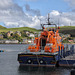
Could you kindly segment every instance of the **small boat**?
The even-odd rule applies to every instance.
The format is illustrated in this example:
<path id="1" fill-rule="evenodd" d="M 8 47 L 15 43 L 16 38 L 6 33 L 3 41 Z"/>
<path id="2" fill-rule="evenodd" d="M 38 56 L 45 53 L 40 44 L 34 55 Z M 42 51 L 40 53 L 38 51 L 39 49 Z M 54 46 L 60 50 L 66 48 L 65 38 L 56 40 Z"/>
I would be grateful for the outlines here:
<path id="1" fill-rule="evenodd" d="M 19 53 L 18 56 L 18 60 L 20 64 L 21 65 L 36 66 L 55 66 L 59 63 L 57 62 L 61 59 L 61 55 L 60 57 L 59 52 L 63 50 L 64 49 L 64 45 L 62 43 L 61 39 L 62 39 L 59 34 L 59 28 L 60 30 L 59 26 L 58 28 L 56 24 L 51 24 L 49 20 L 50 19 L 48 14 L 48 23 L 46 24 L 41 24 L 42 30 L 39 36 L 37 37 L 35 37 L 34 42 L 33 44 L 29 45 L 26 51 L 27 52 L 21 53 Z M 46 28 L 45 27 L 45 26 L 51 26 Z M 52 26 L 54 27 L 51 27 Z"/>
<path id="2" fill-rule="evenodd" d="M 4 52 L 4 50 L 0 50 L 0 52 Z"/>

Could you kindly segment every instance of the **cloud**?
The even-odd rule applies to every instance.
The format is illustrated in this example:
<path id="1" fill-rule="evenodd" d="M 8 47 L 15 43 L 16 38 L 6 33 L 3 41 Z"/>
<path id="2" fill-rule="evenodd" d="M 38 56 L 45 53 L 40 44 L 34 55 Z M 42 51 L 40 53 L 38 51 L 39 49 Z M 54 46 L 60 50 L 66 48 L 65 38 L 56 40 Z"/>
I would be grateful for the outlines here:
<path id="1" fill-rule="evenodd" d="M 12 0 L 0 0 L 0 9 L 4 9 L 9 8 L 12 4 Z"/>
<path id="2" fill-rule="evenodd" d="M 57 16 L 61 14 L 57 11 L 55 10 L 54 10 L 49 14 Z"/>
<path id="3" fill-rule="evenodd" d="M 31 12 L 37 14 L 37 15 L 31 16 L 23 11 L 23 8 L 21 7 L 17 4 L 12 1 L 14 0 L 6 0 L 8 1 L 4 0 L 2 1 L 0 1 L 0 22 L 4 23 L 5 27 L 11 28 L 12 27 L 25 27 L 25 26 L 37 28 L 38 27 L 39 29 L 38 24 L 40 27 L 40 22 L 37 16 L 38 15 L 39 15 L 38 13 L 40 12 L 37 10 L 29 9 L 29 12 L 31 10 Z M 40 17 L 42 16 L 38 16 Z"/>
<path id="4" fill-rule="evenodd" d="M 75 0 L 63 0 L 69 3 L 68 4 L 70 5 L 70 7 L 75 9 Z"/>
<path id="5" fill-rule="evenodd" d="M 31 9 L 29 5 L 27 4 L 25 5 L 26 11 L 27 11 L 37 15 L 38 16 L 42 15 L 40 14 L 40 10 L 36 9 L 38 10 Z"/>
<path id="6" fill-rule="evenodd" d="M 32 16 L 32 14 L 31 16 L 29 12 L 29 14 L 23 11 L 23 8 L 17 4 L 12 1 L 14 0 L 0 0 L 0 22 L 4 23 L 5 27 L 11 28 L 12 27 L 32 27 L 38 29 L 42 28 L 40 26 L 40 21 L 41 19 L 41 23 L 47 23 L 47 19 L 46 21 L 47 17 L 47 15 L 45 16 L 37 16 L 40 15 L 40 11 L 38 10 L 31 9 L 29 5 L 27 5 L 25 6 L 27 11 L 32 12 L 30 13 L 36 14 Z M 59 24 L 62 26 L 70 25 L 74 25 L 75 27 L 75 15 L 74 17 L 75 13 L 73 12 L 64 12 L 60 13 L 59 11 L 54 10 L 50 12 L 51 22 L 56 23 L 54 24 L 58 24 L 58 20 L 59 20 Z"/>
<path id="7" fill-rule="evenodd" d="M 73 12 L 63 12 L 61 13 L 58 11 L 53 10 L 50 14 L 52 19 L 51 21 L 56 24 L 59 24 L 61 26 L 69 26 L 70 25 L 75 26 L 75 23 L 74 25 L 75 21 L 75 15 L 74 17 L 75 13 Z"/>

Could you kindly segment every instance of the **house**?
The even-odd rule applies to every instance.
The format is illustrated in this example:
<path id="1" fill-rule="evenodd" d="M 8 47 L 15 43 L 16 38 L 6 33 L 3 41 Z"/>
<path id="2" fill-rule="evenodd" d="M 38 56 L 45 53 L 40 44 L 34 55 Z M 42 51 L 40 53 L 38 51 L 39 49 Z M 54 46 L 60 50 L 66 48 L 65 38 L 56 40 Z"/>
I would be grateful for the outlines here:
<path id="1" fill-rule="evenodd" d="M 7 37 L 10 37 L 13 32 L 14 31 L 8 31 L 7 33 Z"/>
<path id="2" fill-rule="evenodd" d="M 33 40 L 29 39 L 28 38 L 27 43 L 33 43 Z"/>
<path id="3" fill-rule="evenodd" d="M 75 39 L 73 39 L 74 41 L 75 43 Z"/>
<path id="4" fill-rule="evenodd" d="M 21 43 L 28 43 L 28 40 L 27 39 L 23 39 L 23 42 Z"/>
<path id="5" fill-rule="evenodd" d="M 72 40 L 67 40 L 70 42 L 75 42 Z"/>
<path id="6" fill-rule="evenodd" d="M 35 35 L 31 33 L 30 33 L 29 37 L 35 37 Z"/>
<path id="7" fill-rule="evenodd" d="M 70 34 L 64 34 L 60 33 L 60 35 L 63 39 L 64 40 L 65 40 L 71 36 Z"/>
<path id="8" fill-rule="evenodd" d="M 16 40 L 5 40 L 5 43 L 9 44 L 10 43 L 18 43 L 20 41 Z"/>
<path id="9" fill-rule="evenodd" d="M 34 32 L 35 37 L 38 37 L 38 33 L 36 32 Z"/>
<path id="10" fill-rule="evenodd" d="M 71 37 L 71 35 L 69 34 L 67 34 L 67 37 Z"/>
<path id="11" fill-rule="evenodd" d="M 10 34 L 14 32 L 12 31 L 8 31 L 9 34 L 10 32 Z"/>
<path id="12" fill-rule="evenodd" d="M 5 40 L 0 40 L 0 43 L 5 43 Z"/>
<path id="13" fill-rule="evenodd" d="M 8 31 L 7 33 L 7 37 L 10 37 L 11 35 Z"/>
<path id="14" fill-rule="evenodd" d="M 29 34 L 31 33 L 27 31 L 25 32 L 27 36 L 31 35 Z"/>
<path id="15" fill-rule="evenodd" d="M 20 37 L 21 35 L 20 31 L 16 31 L 15 34 L 18 34 Z"/>
<path id="16" fill-rule="evenodd" d="M 0 39 L 4 38 L 3 37 L 2 33 L 1 35 L 0 33 Z"/>
<path id="17" fill-rule="evenodd" d="M 26 32 L 27 35 L 31 33 L 27 31 Z"/>

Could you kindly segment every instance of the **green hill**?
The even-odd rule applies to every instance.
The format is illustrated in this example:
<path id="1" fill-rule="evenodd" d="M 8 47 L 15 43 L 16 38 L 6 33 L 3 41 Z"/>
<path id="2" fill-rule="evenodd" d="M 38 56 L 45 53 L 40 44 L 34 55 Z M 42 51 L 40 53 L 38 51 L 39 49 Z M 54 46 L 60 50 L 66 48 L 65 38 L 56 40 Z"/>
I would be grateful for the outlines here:
<path id="1" fill-rule="evenodd" d="M 73 37 L 75 37 L 75 26 L 63 26 L 62 28 L 61 26 L 59 32 L 65 34 L 69 34 Z"/>
<path id="2" fill-rule="evenodd" d="M 4 27 L 1 25 L 0 24 L 0 29 L 6 29 L 6 27 Z"/>
<path id="3" fill-rule="evenodd" d="M 16 32 L 14 31 L 23 31 L 23 30 L 35 32 L 37 32 L 41 31 L 34 28 L 26 27 L 13 28 L 7 28 L 0 25 L 0 32 L 5 32 L 12 31 Z M 59 32 L 65 34 L 69 34 L 73 37 L 75 37 L 75 26 L 62 26 L 61 28 L 60 26 Z"/>
<path id="4" fill-rule="evenodd" d="M 18 31 L 23 31 L 23 30 L 35 32 L 39 32 L 40 31 L 34 28 L 26 27 L 13 28 L 6 28 L 2 26 L 0 26 L 0 32 L 4 32 L 13 31 L 13 32 Z M 2 27 L 2 28 L 1 29 L 1 27 Z"/>
<path id="5" fill-rule="evenodd" d="M 17 31 L 21 31 L 25 30 L 28 31 L 36 32 L 40 31 L 34 28 L 26 27 L 20 27 L 18 28 L 8 28 L 7 30 Z"/>

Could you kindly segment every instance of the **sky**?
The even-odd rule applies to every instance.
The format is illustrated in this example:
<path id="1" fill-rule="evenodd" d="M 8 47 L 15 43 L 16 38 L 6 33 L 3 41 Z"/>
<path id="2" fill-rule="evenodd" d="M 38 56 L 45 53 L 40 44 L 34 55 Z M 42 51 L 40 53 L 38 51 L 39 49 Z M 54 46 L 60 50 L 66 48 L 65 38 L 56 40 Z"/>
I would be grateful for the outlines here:
<path id="1" fill-rule="evenodd" d="M 75 26 L 75 0 L 0 0 L 0 25 L 4 26 L 8 28 L 23 27 L 30 27 L 38 29 L 40 29 L 40 23 L 47 23 L 48 12 L 50 15 L 50 22 L 54 23 L 60 26 Z"/>

